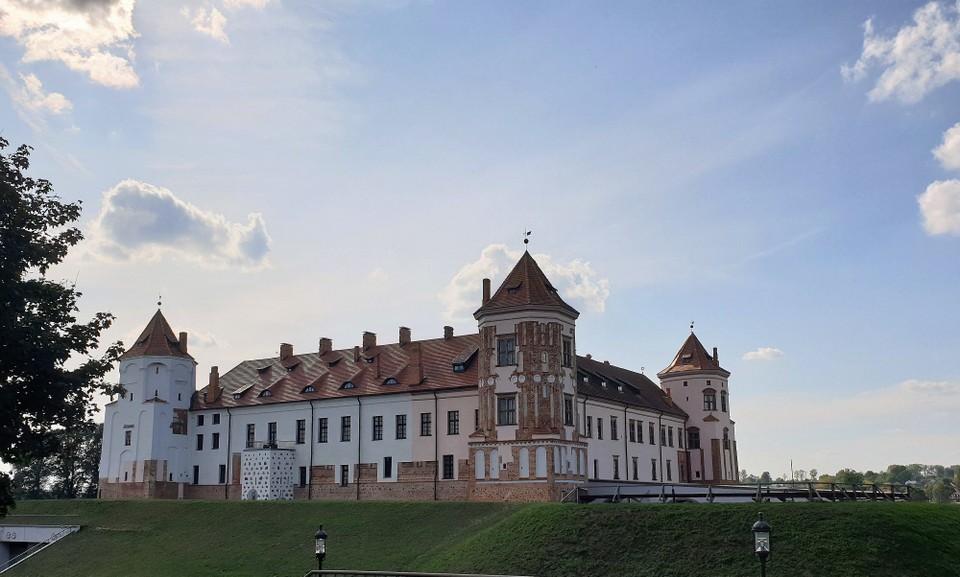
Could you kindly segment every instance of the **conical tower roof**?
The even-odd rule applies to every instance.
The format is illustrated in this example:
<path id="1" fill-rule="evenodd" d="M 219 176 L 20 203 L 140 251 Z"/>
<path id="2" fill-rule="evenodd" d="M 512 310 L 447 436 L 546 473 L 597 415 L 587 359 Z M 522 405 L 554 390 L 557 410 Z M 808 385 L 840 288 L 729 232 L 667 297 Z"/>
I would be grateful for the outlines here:
<path id="1" fill-rule="evenodd" d="M 145 356 L 172 356 L 193 359 L 186 351 L 185 343 L 181 343 L 160 310 L 158 309 L 136 341 L 121 357 L 122 359 Z"/>
<path id="2" fill-rule="evenodd" d="M 729 372 L 723 369 L 714 357 L 708 354 L 705 348 L 692 331 L 669 366 L 657 374 L 661 377 L 682 373 L 703 372 L 707 371 L 724 373 L 729 377 Z"/>
<path id="3" fill-rule="evenodd" d="M 513 269 L 507 276 L 495 294 L 474 313 L 474 317 L 479 319 L 483 314 L 518 308 L 526 308 L 530 307 L 541 308 L 545 307 L 558 309 L 574 319 L 579 316 L 579 312 L 564 301 L 528 251 L 526 250 Z"/>

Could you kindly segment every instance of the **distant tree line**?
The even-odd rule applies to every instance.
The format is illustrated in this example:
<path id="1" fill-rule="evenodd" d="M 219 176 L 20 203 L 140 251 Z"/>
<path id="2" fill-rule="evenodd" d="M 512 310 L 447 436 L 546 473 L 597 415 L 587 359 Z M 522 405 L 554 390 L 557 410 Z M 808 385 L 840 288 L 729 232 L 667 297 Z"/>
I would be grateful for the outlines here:
<path id="1" fill-rule="evenodd" d="M 46 455 L 26 462 L 13 468 L 11 483 L 11 492 L 15 499 L 53 499 L 93 498 L 97 496 L 103 425 L 89 422 L 70 429 L 60 429 L 53 432 L 49 441 L 51 445 L 50 452 Z"/>
<path id="2" fill-rule="evenodd" d="M 740 480 L 744 483 L 783 483 L 789 481 L 814 481 L 824 483 L 857 484 L 890 484 L 911 485 L 918 489 L 922 489 L 931 501 L 942 503 L 957 499 L 957 493 L 960 486 L 960 465 L 949 466 L 916 464 L 904 465 L 894 464 L 887 467 L 884 471 L 878 472 L 870 470 L 860 472 L 850 468 L 842 468 L 834 474 L 821 474 L 815 469 L 806 470 L 798 469 L 793 471 L 793 475 L 782 474 L 774 479 L 768 471 L 764 471 L 758 476 L 741 469 Z"/>

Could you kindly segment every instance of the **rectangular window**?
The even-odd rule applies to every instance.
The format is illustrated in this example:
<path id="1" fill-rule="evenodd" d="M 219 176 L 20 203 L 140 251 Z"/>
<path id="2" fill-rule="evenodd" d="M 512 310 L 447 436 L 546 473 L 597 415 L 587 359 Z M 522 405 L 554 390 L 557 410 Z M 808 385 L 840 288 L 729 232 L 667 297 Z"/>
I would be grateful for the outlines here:
<path id="1" fill-rule="evenodd" d="M 255 441 L 255 424 L 248 424 L 246 431 L 246 448 L 253 448 Z"/>
<path id="2" fill-rule="evenodd" d="M 700 433 L 698 428 L 687 429 L 688 441 L 688 449 L 700 449 Z"/>
<path id="3" fill-rule="evenodd" d="M 212 423 L 215 425 L 219 425 L 221 421 L 221 415 L 218 413 L 216 413 L 212 415 Z"/>
<path id="4" fill-rule="evenodd" d="M 128 430 L 127 429 L 124 433 L 124 445 L 127 446 L 131 446 L 132 442 L 132 431 Z"/>
<path id="5" fill-rule="evenodd" d="M 654 445 L 655 443 L 655 427 L 653 422 L 649 423 L 648 431 L 649 435 L 648 440 L 650 445 Z"/>
<path id="6" fill-rule="evenodd" d="M 302 465 L 299 469 L 299 487 L 305 487 L 307 483 L 307 467 Z"/>
<path id="7" fill-rule="evenodd" d="M 684 433 L 683 429 L 678 427 L 677 432 L 677 437 L 678 447 L 682 449 L 684 448 Z"/>
<path id="8" fill-rule="evenodd" d="M 383 416 L 373 416 L 372 421 L 372 441 L 378 441 L 383 439 Z"/>
<path id="9" fill-rule="evenodd" d="M 598 417 L 597 420 L 597 439 L 602 440 L 603 438 L 603 423 L 602 419 Z"/>
<path id="10" fill-rule="evenodd" d="M 219 464 L 218 482 L 221 484 L 226 484 L 226 464 Z"/>
<path id="11" fill-rule="evenodd" d="M 420 432 L 421 436 L 432 436 L 432 413 L 421 413 Z"/>
<path id="12" fill-rule="evenodd" d="M 672 473 L 671 460 L 666 460 L 666 480 L 671 482 L 672 478 Z"/>
<path id="13" fill-rule="evenodd" d="M 714 392 L 704 392 L 704 411 L 716 411 L 716 396 Z"/>
<path id="14" fill-rule="evenodd" d="M 572 367 L 572 342 L 570 339 L 564 338 L 562 342 L 562 366 L 567 367 Z"/>
<path id="15" fill-rule="evenodd" d="M 347 486 L 349 482 L 349 465 L 341 465 L 340 470 L 340 486 Z"/>
<path id="16" fill-rule="evenodd" d="M 479 409 L 475 409 L 474 411 L 475 423 L 474 430 L 477 431 L 480 429 L 479 424 Z"/>
<path id="17" fill-rule="evenodd" d="M 396 415 L 395 422 L 395 435 L 396 439 L 406 439 L 407 435 L 407 414 L 400 414 Z"/>
<path id="18" fill-rule="evenodd" d="M 318 434 L 317 443 L 328 443 L 328 418 L 324 417 L 318 419 Z"/>
<path id="19" fill-rule="evenodd" d="M 612 440 L 618 440 L 618 421 L 617 417 L 611 416 L 610 421 L 610 426 L 611 436 L 610 434 Z"/>
<path id="20" fill-rule="evenodd" d="M 672 426 L 671 426 L 667 428 L 668 432 L 668 446 L 673 447 L 674 445 L 673 435 L 674 431 Z"/>
<path id="21" fill-rule="evenodd" d="M 585 432 L 585 436 L 589 439 L 592 435 L 592 417 L 590 416 L 586 416 Z"/>
<path id="22" fill-rule="evenodd" d="M 564 398 L 564 426 L 574 426 L 574 402 L 572 397 L 568 396 Z"/>
<path id="23" fill-rule="evenodd" d="M 632 480 L 638 480 L 638 457 L 632 457 Z"/>
<path id="24" fill-rule="evenodd" d="M 276 447 L 277 443 L 277 422 L 269 422 L 268 425 L 268 444 L 272 447 Z"/>
<path id="25" fill-rule="evenodd" d="M 628 420 L 628 430 L 629 442 L 635 442 L 636 438 L 635 431 L 635 420 Z"/>
<path id="26" fill-rule="evenodd" d="M 636 424 L 636 428 L 637 440 L 638 443 L 643 443 L 643 432 L 642 421 L 638 420 Z"/>
<path id="27" fill-rule="evenodd" d="M 351 439 L 351 416 L 342 416 L 341 419 L 341 442 L 349 442 Z"/>
<path id="28" fill-rule="evenodd" d="M 661 446 L 666 446 L 666 425 L 661 425 L 660 428 L 660 442 Z"/>
<path id="29" fill-rule="evenodd" d="M 198 451 L 202 451 L 203 449 L 203 435 L 199 433 L 196 437 L 196 450 Z"/>
<path id="30" fill-rule="evenodd" d="M 515 354 L 515 349 L 516 347 L 514 338 L 503 338 L 497 340 L 498 362 L 498 366 L 516 365 Z"/>
<path id="31" fill-rule="evenodd" d="M 204 424 L 204 420 L 205 416 L 203 414 L 199 414 L 197 417 L 197 426 L 203 426 Z"/>
<path id="32" fill-rule="evenodd" d="M 194 464 L 193 469 L 193 484 L 197 485 L 198 483 L 199 485 L 199 466 Z"/>
<path id="33" fill-rule="evenodd" d="M 613 476 L 614 480 L 619 480 L 620 476 L 619 467 L 619 457 L 615 455 L 613 458 Z"/>
<path id="34" fill-rule="evenodd" d="M 657 481 L 657 462 L 655 458 L 651 460 L 651 476 L 653 481 Z"/>
<path id="35" fill-rule="evenodd" d="M 211 449 L 216 450 L 220 449 L 220 433 L 216 432 L 212 434 L 211 445 Z"/>
<path id="36" fill-rule="evenodd" d="M 721 391 L 720 395 L 721 405 L 721 411 L 724 412 L 728 412 L 727 403 L 727 395 L 726 391 Z"/>
<path id="37" fill-rule="evenodd" d="M 460 426 L 459 423 L 459 413 L 458 409 L 453 411 L 448 411 L 448 435 L 458 435 Z"/>
<path id="38" fill-rule="evenodd" d="M 306 430 L 305 425 L 305 419 L 301 419 L 296 421 L 296 444 L 305 444 L 305 434 Z"/>
<path id="39" fill-rule="evenodd" d="M 392 478 L 392 457 L 388 456 L 384 457 L 383 464 L 383 478 Z"/>
<path id="40" fill-rule="evenodd" d="M 514 395 L 504 397 L 498 397 L 498 425 L 516 425 L 516 400 Z"/>
<path id="41" fill-rule="evenodd" d="M 443 479 L 454 479 L 454 455 L 443 455 Z"/>

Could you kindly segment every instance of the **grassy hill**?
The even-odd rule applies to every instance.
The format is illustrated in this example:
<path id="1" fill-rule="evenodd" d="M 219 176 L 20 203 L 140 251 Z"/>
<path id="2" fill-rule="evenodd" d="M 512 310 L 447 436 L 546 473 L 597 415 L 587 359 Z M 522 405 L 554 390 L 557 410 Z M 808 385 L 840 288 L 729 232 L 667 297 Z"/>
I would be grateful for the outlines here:
<path id="1" fill-rule="evenodd" d="M 9 522 L 30 522 L 30 515 L 61 515 L 63 522 L 83 525 L 83 530 L 7 573 L 13 577 L 32 575 L 85 576 L 217 576 L 222 575 L 299 576 L 315 567 L 312 536 L 321 522 L 330 535 L 326 568 L 520 574 L 541 576 L 755 576 L 760 572 L 750 553 L 752 524 L 761 508 L 773 528 L 773 555 L 767 575 L 854 577 L 960 575 L 960 506 L 909 503 L 735 504 L 599 505 L 448 503 L 167 501 L 37 501 L 20 503 Z M 31 520 L 62 522 L 58 517 L 37 517 Z"/>

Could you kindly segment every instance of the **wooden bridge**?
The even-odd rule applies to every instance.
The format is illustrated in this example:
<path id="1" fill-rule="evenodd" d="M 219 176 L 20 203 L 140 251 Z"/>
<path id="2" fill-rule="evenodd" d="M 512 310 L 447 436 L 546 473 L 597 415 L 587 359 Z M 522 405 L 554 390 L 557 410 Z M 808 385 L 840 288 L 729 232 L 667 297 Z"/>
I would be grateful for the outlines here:
<path id="1" fill-rule="evenodd" d="M 566 502 L 590 503 L 603 502 L 758 502 L 779 501 L 783 502 L 840 501 L 908 501 L 925 499 L 923 492 L 907 485 L 895 484 L 852 484 L 805 481 L 735 485 L 670 484 L 597 480 L 592 480 L 583 486 L 572 491 L 562 499 Z"/>

